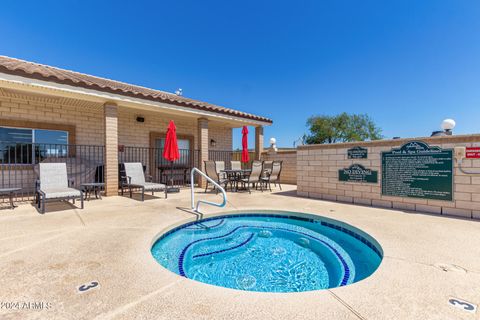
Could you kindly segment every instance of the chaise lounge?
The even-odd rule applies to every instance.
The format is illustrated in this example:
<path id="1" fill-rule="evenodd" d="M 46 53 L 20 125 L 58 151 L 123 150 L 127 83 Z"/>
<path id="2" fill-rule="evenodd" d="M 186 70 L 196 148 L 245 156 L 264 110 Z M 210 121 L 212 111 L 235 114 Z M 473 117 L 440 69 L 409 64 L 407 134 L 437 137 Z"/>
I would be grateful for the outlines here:
<path id="1" fill-rule="evenodd" d="M 68 180 L 66 163 L 39 163 L 39 179 L 36 186 L 36 193 L 38 197 L 38 206 L 42 214 L 45 213 L 45 205 L 48 200 L 58 201 L 63 200 L 68 200 L 72 199 L 75 204 L 75 199 L 79 198 L 81 202 L 81 209 L 85 208 L 84 207 L 83 191 L 69 187 L 73 184 L 73 180 L 69 179 Z"/>
<path id="2" fill-rule="evenodd" d="M 160 183 L 146 182 L 142 164 L 138 162 L 139 163 L 124 163 L 125 174 L 126 178 L 126 182 L 122 182 L 121 192 L 123 196 L 123 188 L 124 186 L 128 187 L 131 199 L 132 197 L 132 192 L 134 188 L 140 188 L 142 194 L 141 201 L 144 201 L 144 197 L 145 191 L 151 191 L 153 196 L 155 191 L 165 191 L 165 198 L 167 198 L 167 190 L 166 185 Z"/>

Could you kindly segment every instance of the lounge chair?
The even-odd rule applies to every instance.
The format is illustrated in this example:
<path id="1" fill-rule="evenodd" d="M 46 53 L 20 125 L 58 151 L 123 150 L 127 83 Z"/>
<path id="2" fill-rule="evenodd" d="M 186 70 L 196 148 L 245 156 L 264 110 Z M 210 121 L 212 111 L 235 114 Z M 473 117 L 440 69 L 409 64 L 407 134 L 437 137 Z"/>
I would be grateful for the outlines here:
<path id="1" fill-rule="evenodd" d="M 75 199 L 79 198 L 81 202 L 81 209 L 84 209 L 84 202 L 83 191 L 69 187 L 73 184 L 73 180 L 68 179 L 66 163 L 39 163 L 39 179 L 36 186 L 36 193 L 38 197 L 38 206 L 42 214 L 45 213 L 45 205 L 47 201 L 51 200 L 53 201 L 68 200 L 72 199 L 75 204 Z"/>
<path id="2" fill-rule="evenodd" d="M 257 190 L 259 185 L 262 192 L 263 192 L 263 187 L 261 178 L 263 171 L 263 165 L 262 161 L 253 161 L 251 171 L 247 178 L 243 178 L 239 181 L 242 182 L 243 186 L 247 188 L 250 194 L 251 192 L 250 185 L 255 185 Z"/>
<path id="3" fill-rule="evenodd" d="M 225 189 L 229 181 L 225 176 L 220 173 L 220 170 L 217 169 L 217 162 L 215 161 L 205 161 L 205 172 L 208 177 L 212 179 L 220 185 L 220 186 L 225 185 Z M 205 191 L 207 193 L 209 182 L 207 179 Z M 213 190 L 217 191 L 214 185 Z"/>
<path id="4" fill-rule="evenodd" d="M 272 169 L 270 173 L 268 173 L 266 177 L 262 177 L 261 179 L 268 187 L 270 191 L 272 191 L 271 186 L 272 181 L 276 187 L 277 182 L 281 190 L 282 190 L 280 182 L 280 175 L 282 167 L 282 161 L 273 161 L 272 165 Z"/>
<path id="5" fill-rule="evenodd" d="M 153 196 L 155 191 L 165 191 L 165 198 L 167 198 L 167 190 L 166 185 L 158 183 L 146 182 L 142 164 L 138 162 L 139 163 L 124 163 L 124 165 L 126 180 L 124 183 L 126 187 L 128 187 L 130 195 L 130 198 L 132 198 L 132 191 L 135 187 L 141 189 L 142 196 L 140 200 L 144 201 L 144 197 L 145 191 L 151 191 Z M 121 187 L 122 196 L 123 194 L 123 184 Z"/>

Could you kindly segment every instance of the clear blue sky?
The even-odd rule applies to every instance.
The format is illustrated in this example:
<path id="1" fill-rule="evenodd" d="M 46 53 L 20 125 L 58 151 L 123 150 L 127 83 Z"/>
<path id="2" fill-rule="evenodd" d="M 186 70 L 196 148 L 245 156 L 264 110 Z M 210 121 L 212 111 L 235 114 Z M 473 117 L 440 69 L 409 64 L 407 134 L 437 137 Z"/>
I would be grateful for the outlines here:
<path id="1" fill-rule="evenodd" d="M 413 0 L 371 1 L 367 0 L 255 1 L 111 1 L 6 1 L 2 2 L 0 13 L 0 54 L 16 57 L 173 92 L 178 87 L 182 87 L 186 96 L 270 117 L 274 120 L 274 125 L 265 129 L 265 138 L 276 137 L 279 146 L 291 146 L 293 141 L 306 132 L 305 121 L 312 114 L 367 113 L 378 123 L 386 137 L 424 136 L 439 128 L 442 118 L 451 117 L 457 121 L 456 133 L 480 132 L 480 2 L 476 0 Z M 240 131 L 235 131 L 235 146 L 240 145 Z"/>

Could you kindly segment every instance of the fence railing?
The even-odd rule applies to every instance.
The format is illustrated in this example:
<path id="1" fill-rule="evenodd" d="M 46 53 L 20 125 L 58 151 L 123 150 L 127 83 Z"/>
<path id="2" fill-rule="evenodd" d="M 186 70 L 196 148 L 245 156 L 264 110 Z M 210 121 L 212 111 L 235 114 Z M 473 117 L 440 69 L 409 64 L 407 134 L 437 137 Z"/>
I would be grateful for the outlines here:
<path id="1" fill-rule="evenodd" d="M 74 187 L 79 188 L 82 183 L 91 182 L 103 182 L 104 146 L 83 145 L 46 144 L 18 143 L 4 142 L 0 141 L 0 188 L 21 188 L 17 193 L 17 200 L 27 200 L 33 196 L 35 191 L 35 181 L 37 180 L 39 172 L 39 163 L 58 162 L 65 162 L 67 165 L 68 176 L 74 182 Z"/>
<path id="2" fill-rule="evenodd" d="M 75 145 L 53 144 L 16 143 L 0 141 L 0 188 L 21 188 L 17 195 L 17 201 L 31 200 L 35 190 L 35 182 L 38 178 L 39 172 L 39 163 L 47 162 L 65 162 L 67 165 L 68 177 L 73 180 L 74 186 L 79 189 L 82 183 L 99 182 L 104 182 L 104 161 L 105 147 L 101 145 Z M 172 163 L 163 158 L 163 149 L 157 148 L 120 146 L 118 152 L 120 177 L 122 177 L 121 163 L 128 162 L 139 162 L 143 164 L 146 174 L 151 175 L 153 182 L 168 183 L 173 176 L 173 181 L 176 186 L 184 186 L 190 184 L 189 177 L 192 168 L 197 167 L 201 169 L 202 165 L 199 160 L 199 150 L 187 149 L 180 149 L 180 158 Z M 230 169 L 230 161 L 241 161 L 241 151 L 227 151 L 209 150 L 209 160 L 224 161 L 226 169 Z M 250 162 L 254 159 L 256 153 L 250 152 Z M 249 163 L 242 165 L 249 167 Z"/>
<path id="3" fill-rule="evenodd" d="M 184 186 L 189 184 L 189 175 L 192 168 L 198 166 L 199 162 L 199 151 L 190 149 L 179 149 L 180 158 L 178 160 L 171 162 L 164 159 L 163 154 L 163 149 L 159 148 L 139 147 L 130 147 L 126 146 L 119 149 L 119 163 L 130 162 L 141 162 L 144 167 L 145 173 L 151 176 L 154 182 L 163 183 L 169 183 L 172 176 L 174 185 L 179 186 Z"/>

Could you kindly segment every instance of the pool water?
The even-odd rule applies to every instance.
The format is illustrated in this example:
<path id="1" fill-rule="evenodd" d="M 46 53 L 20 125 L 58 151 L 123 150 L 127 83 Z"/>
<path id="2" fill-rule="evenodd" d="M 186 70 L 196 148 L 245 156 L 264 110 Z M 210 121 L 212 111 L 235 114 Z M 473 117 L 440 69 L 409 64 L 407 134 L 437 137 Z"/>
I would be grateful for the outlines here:
<path id="1" fill-rule="evenodd" d="M 382 251 L 377 242 L 362 231 L 337 221 L 320 217 L 314 219 L 292 214 L 287 215 L 265 214 L 237 214 L 217 217 L 186 224 L 169 231 L 157 240 L 151 250 L 153 257 L 164 267 L 184 277 L 213 285 L 242 290 L 269 292 L 295 292 L 317 290 L 347 285 L 361 280 L 372 274 L 378 267 L 382 259 Z"/>

